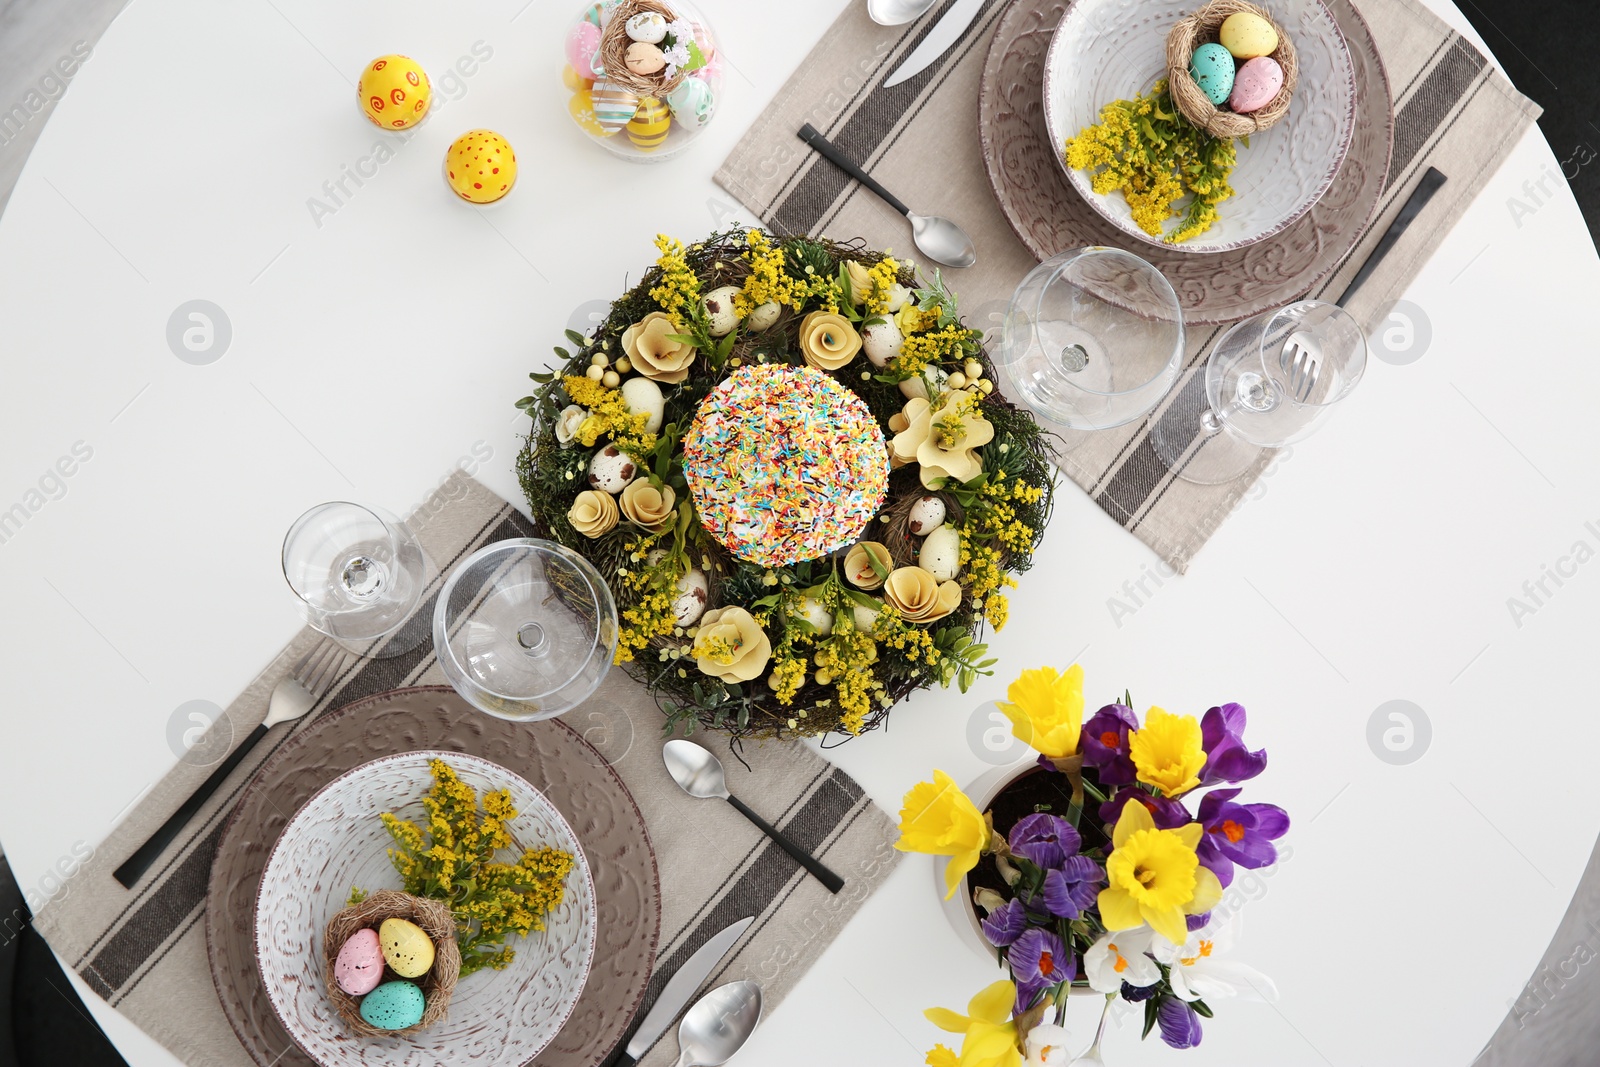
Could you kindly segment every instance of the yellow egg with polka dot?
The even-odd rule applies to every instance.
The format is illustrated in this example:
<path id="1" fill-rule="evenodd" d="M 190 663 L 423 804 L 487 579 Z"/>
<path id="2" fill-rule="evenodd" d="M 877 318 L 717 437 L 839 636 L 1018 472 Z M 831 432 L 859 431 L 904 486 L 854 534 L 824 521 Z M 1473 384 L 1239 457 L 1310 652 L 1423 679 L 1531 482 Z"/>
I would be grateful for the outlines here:
<path id="1" fill-rule="evenodd" d="M 671 123 L 670 111 L 664 101 L 652 96 L 646 96 L 641 98 L 634 116 L 626 125 L 626 132 L 631 142 L 642 151 L 653 152 L 663 144 L 667 137 Z"/>
<path id="2" fill-rule="evenodd" d="M 416 125 L 427 115 L 431 102 L 431 84 L 421 65 L 404 55 L 387 55 L 374 60 L 364 68 L 358 84 L 358 98 L 364 114 L 376 125 L 386 129 L 404 129 Z"/>
<path id="3" fill-rule="evenodd" d="M 563 67 L 562 77 L 563 83 L 568 90 L 574 92 L 592 89 L 594 80 L 581 74 L 569 64 Z"/>
<path id="4" fill-rule="evenodd" d="M 600 125 L 595 115 L 592 91 L 585 89 L 573 94 L 569 100 L 569 114 L 586 133 L 596 137 L 605 137 L 615 132 L 607 130 Z"/>
<path id="5" fill-rule="evenodd" d="M 447 153 L 445 169 L 448 183 L 454 192 L 463 199 L 476 204 L 491 203 L 506 195 L 515 183 L 517 172 L 516 158 L 510 145 L 501 135 L 486 129 L 474 129 L 460 136 L 450 147 Z"/>

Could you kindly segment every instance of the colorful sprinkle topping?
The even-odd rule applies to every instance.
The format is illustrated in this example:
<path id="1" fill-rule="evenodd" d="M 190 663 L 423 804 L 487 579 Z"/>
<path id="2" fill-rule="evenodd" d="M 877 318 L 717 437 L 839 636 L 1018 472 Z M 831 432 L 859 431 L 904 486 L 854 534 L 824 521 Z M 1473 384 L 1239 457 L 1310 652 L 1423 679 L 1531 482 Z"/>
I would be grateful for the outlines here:
<path id="1" fill-rule="evenodd" d="M 763 566 L 783 566 L 816 558 L 852 543 L 882 506 L 888 490 L 889 462 L 884 436 L 864 401 L 818 370 L 777 365 L 739 367 L 703 400 L 683 444 L 685 475 L 702 524 L 708 532 L 739 558 Z"/>

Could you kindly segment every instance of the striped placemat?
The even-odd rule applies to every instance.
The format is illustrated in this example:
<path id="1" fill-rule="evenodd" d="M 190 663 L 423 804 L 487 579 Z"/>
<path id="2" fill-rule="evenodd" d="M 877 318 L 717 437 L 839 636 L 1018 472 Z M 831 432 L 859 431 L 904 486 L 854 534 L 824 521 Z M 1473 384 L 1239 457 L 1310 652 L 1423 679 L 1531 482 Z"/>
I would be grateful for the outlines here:
<path id="1" fill-rule="evenodd" d="M 757 917 L 737 952 L 716 971 L 716 982 L 751 979 L 761 984 L 768 1011 L 776 1006 L 896 865 L 894 822 L 844 773 L 800 743 L 745 746 L 741 763 L 714 734 L 695 737 L 722 757 L 731 788 L 845 879 L 845 890 L 832 896 L 727 805 L 686 798 L 667 777 L 660 754 L 662 714 L 644 689 L 616 670 L 595 696 L 593 717 L 580 707 L 566 717 L 579 731 L 593 736 L 641 809 L 655 850 L 661 886 L 662 916 L 655 970 L 640 1011 L 648 1010 L 666 979 L 709 937 L 739 917 Z M 369 695 L 403 687 L 445 683 L 429 641 L 394 659 L 363 660 L 301 721 L 276 728 L 252 753 L 133 892 L 114 881 L 111 872 L 201 784 L 228 745 L 218 744 L 217 759 L 179 761 L 74 875 L 71 892 L 61 894 L 37 916 L 37 926 L 57 952 L 96 992 L 185 1062 L 213 1067 L 249 1067 L 254 1062 L 233 1034 L 212 984 L 205 941 L 204 904 L 217 840 L 251 773 L 285 742 L 328 711 Z M 484 543 L 533 534 L 523 514 L 465 475 L 456 473 L 408 520 L 443 576 Z M 318 635 L 308 629 L 297 636 L 212 726 L 208 738 L 242 738 L 264 717 L 271 690 Z M 647 1067 L 665 1067 L 677 1059 L 671 1032 L 640 1062 Z M 419 626 L 430 621 L 441 578 L 435 579 L 413 618 Z M 276 1063 L 282 1067 L 312 1063 L 299 1049 L 286 1048 Z"/>
<path id="2" fill-rule="evenodd" d="M 988 48 L 1008 0 L 987 0 L 963 37 L 926 71 L 887 91 L 881 84 L 953 4 L 942 2 L 916 23 L 892 30 L 870 22 L 863 3 L 851 3 L 719 169 L 715 179 L 776 232 L 864 238 L 872 247 L 915 253 L 903 218 L 800 143 L 794 133 L 809 121 L 917 210 L 946 215 L 963 223 L 979 248 L 978 266 L 946 274 L 969 324 L 981 329 L 997 324 L 1015 286 L 1037 261 L 1015 236 L 995 201 L 983 161 L 976 123 L 978 93 Z M 1415 0 L 1366 0 L 1355 4 L 1378 45 L 1394 98 L 1395 120 L 1391 170 L 1373 225 L 1339 269 L 1305 295 L 1336 301 L 1428 166 L 1439 168 L 1449 180 L 1347 307 L 1370 329 L 1380 324 L 1441 241 L 1540 113 L 1476 49 Z M 1057 463 L 1107 513 L 1182 571 L 1276 457 L 1266 453 L 1252 471 L 1226 486 L 1202 486 L 1175 478 L 1153 451 L 1148 438 L 1152 423 L 1173 402 L 1193 403 L 1211 347 L 1224 326 L 1190 329 L 1187 369 L 1167 401 L 1145 421 L 1083 437 Z"/>

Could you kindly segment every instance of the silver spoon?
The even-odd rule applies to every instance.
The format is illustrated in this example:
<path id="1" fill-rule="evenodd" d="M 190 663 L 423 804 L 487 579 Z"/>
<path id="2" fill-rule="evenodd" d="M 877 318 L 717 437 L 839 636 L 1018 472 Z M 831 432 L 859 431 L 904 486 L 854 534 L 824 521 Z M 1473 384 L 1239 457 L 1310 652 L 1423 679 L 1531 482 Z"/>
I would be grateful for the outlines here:
<path id="1" fill-rule="evenodd" d="M 679 1027 L 680 1056 L 676 1067 L 720 1067 L 736 1054 L 755 1030 L 762 1014 L 762 994 L 759 985 L 748 981 L 738 981 L 713 989 L 693 1005 L 685 1015 Z"/>
<path id="2" fill-rule="evenodd" d="M 820 154 L 863 185 L 908 219 L 911 225 L 916 246 L 926 256 L 937 263 L 956 268 L 971 267 L 976 261 L 976 251 L 971 238 L 955 223 L 943 217 L 917 215 L 844 154 L 808 122 L 797 135 Z"/>
<path id="3" fill-rule="evenodd" d="M 1083 1054 L 1071 1061 L 1069 1067 L 1104 1067 L 1104 1063 L 1101 1057 L 1101 1043 L 1103 1039 L 1111 1006 L 1116 998 L 1116 993 L 1108 996 L 1097 1029 L 1093 1043 Z"/>
<path id="4" fill-rule="evenodd" d="M 867 0 L 867 8 L 869 16 L 875 23 L 885 26 L 897 26 L 913 21 L 933 7 L 937 0 Z"/>
<path id="5" fill-rule="evenodd" d="M 723 767 L 715 755 L 691 741 L 675 739 L 666 743 L 663 750 L 664 762 L 672 778 L 689 795 L 698 798 L 720 798 L 725 800 L 765 833 L 825 886 L 832 893 L 838 893 L 845 885 L 842 879 L 764 820 L 727 790 Z"/>

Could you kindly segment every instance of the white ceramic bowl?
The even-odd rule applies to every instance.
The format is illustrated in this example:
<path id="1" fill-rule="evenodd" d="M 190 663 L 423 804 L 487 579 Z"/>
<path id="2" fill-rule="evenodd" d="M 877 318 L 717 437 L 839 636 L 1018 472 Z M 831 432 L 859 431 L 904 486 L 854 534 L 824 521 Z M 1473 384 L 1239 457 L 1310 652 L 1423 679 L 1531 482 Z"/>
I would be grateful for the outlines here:
<path id="1" fill-rule="evenodd" d="M 1089 173 L 1065 167 L 1064 142 L 1097 121 L 1102 106 L 1144 92 L 1165 75 L 1165 41 L 1173 24 L 1196 5 L 1196 0 L 1074 0 L 1056 30 L 1045 62 L 1044 113 L 1058 163 L 1079 195 L 1113 224 L 1136 240 L 1183 252 L 1204 253 L 1239 249 L 1283 231 L 1308 211 L 1330 186 L 1348 150 L 1354 130 L 1356 95 L 1353 65 L 1342 33 L 1320 0 L 1271 0 L 1268 10 L 1289 35 L 1297 51 L 1300 79 L 1288 114 L 1278 124 L 1238 145 L 1238 162 L 1230 180 L 1236 195 L 1218 205 L 1219 218 L 1205 233 L 1178 244 L 1168 244 L 1138 228 L 1122 193 L 1095 194 Z"/>
<path id="2" fill-rule="evenodd" d="M 533 786 L 508 770 L 480 758 L 457 753 L 421 751 L 388 756 L 358 767 L 325 786 L 292 817 L 278 840 L 264 870 L 256 903 L 255 926 L 258 965 L 272 1006 L 287 1032 L 316 1062 L 329 1067 L 453 1063 L 515 1067 L 531 1060 L 555 1037 L 575 1006 L 588 974 L 596 944 L 596 902 L 592 876 L 575 835 L 561 815 Z M 321 941 L 327 921 L 345 906 L 351 889 L 401 888 L 386 851 L 394 843 L 378 818 L 384 811 L 426 825 L 421 798 L 431 785 L 429 761 L 439 757 L 479 793 L 508 788 L 518 815 L 508 827 L 519 848 L 557 847 L 575 856 L 562 904 L 546 917 L 546 930 L 510 941 L 516 957 L 505 971 L 484 970 L 459 980 L 444 1020 L 427 1029 L 390 1038 L 357 1038 L 337 1014 L 327 992 Z"/>

